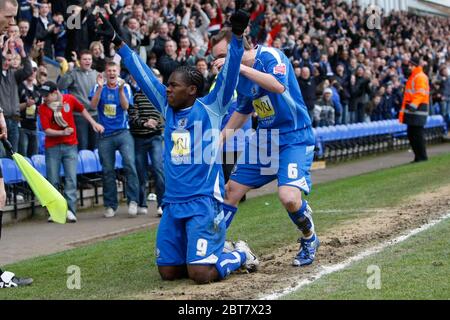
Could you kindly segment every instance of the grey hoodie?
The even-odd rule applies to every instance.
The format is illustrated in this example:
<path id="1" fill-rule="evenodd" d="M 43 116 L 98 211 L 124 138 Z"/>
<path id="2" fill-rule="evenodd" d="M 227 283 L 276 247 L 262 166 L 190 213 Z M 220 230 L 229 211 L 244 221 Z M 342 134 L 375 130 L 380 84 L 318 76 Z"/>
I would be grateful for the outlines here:
<path id="1" fill-rule="evenodd" d="M 97 110 L 92 108 L 90 104 L 89 95 L 92 89 L 96 85 L 96 81 L 98 73 L 96 70 L 83 71 L 79 68 L 74 68 L 73 70 L 68 72 L 61 77 L 58 81 L 57 85 L 60 90 L 68 90 L 70 94 L 74 95 L 83 105 L 90 114 L 94 116 L 97 115 Z"/>
<path id="2" fill-rule="evenodd" d="M 0 107 L 3 108 L 3 112 L 5 117 L 19 117 L 20 113 L 19 104 L 18 85 L 30 76 L 33 72 L 30 60 L 27 58 L 22 58 L 22 62 L 23 68 L 16 70 L 9 68 L 3 75 L 1 64 L 0 67 Z M 0 58 L 0 65 L 2 62 Z"/>

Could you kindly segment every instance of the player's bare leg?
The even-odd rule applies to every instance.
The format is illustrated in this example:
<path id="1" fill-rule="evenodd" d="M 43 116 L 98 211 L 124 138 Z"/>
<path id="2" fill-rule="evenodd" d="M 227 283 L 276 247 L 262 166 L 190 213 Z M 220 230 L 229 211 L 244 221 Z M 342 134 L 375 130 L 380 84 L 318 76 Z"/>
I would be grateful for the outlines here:
<path id="1" fill-rule="evenodd" d="M 237 207 L 240 201 L 243 197 L 251 188 L 251 187 L 244 185 L 230 179 L 225 187 L 225 197 L 223 206 L 226 226 L 227 226 L 227 230 L 237 210 Z"/>
<path id="2" fill-rule="evenodd" d="M 280 200 L 281 202 L 288 212 L 291 219 L 302 234 L 300 241 L 300 249 L 292 264 L 298 266 L 310 265 L 315 259 L 315 254 L 320 244 L 319 240 L 314 231 L 314 225 L 312 217 L 312 211 L 306 200 L 302 200 L 302 194 L 301 190 L 295 187 L 287 186 L 280 186 L 278 191 Z"/>

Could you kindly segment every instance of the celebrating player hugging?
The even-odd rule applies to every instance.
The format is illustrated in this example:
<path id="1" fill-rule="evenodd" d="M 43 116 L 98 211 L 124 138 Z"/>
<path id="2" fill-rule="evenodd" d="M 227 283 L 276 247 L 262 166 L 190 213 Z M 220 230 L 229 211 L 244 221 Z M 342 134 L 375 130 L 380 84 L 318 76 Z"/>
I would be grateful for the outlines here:
<path id="1" fill-rule="evenodd" d="M 160 83 L 151 70 L 122 40 L 108 21 L 100 14 L 101 23 L 97 31 L 119 47 L 118 53 L 141 89 L 166 118 L 164 163 L 166 175 L 166 188 L 164 198 L 164 213 L 158 229 L 156 248 L 158 269 L 163 280 L 172 280 L 187 277 L 200 284 L 222 279 L 234 271 L 243 267 L 250 271 L 255 270 L 259 262 L 244 241 L 237 241 L 234 251 L 223 253 L 226 229 L 222 204 L 224 193 L 224 184 L 221 164 L 216 160 L 221 153 L 219 134 L 212 143 L 197 133 L 219 131 L 222 119 L 231 103 L 238 79 L 243 50 L 243 33 L 248 24 L 250 14 L 243 10 L 236 10 L 231 19 L 233 34 L 227 58 L 218 76 L 214 90 L 205 97 L 198 98 L 203 86 L 203 77 L 196 69 L 188 67 L 180 67 L 173 72 L 169 78 L 167 87 Z"/>

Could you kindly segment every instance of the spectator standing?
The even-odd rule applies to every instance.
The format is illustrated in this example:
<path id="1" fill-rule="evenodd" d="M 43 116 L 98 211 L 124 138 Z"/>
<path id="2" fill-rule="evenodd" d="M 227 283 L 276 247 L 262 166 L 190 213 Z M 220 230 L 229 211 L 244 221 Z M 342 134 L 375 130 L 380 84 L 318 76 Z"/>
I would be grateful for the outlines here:
<path id="1" fill-rule="evenodd" d="M 93 61 L 91 52 L 87 51 L 82 51 L 80 55 L 80 66 L 64 74 L 58 81 L 58 88 L 61 90 L 68 90 L 68 92 L 76 97 L 95 120 L 97 120 L 97 110 L 91 106 L 89 99 L 90 92 L 95 85 L 98 73 L 97 71 L 92 69 L 92 65 Z M 96 133 L 83 116 L 75 113 L 75 120 L 79 143 L 77 148 L 80 150 L 86 149 L 93 150 L 97 148 L 98 138 Z"/>
<path id="2" fill-rule="evenodd" d="M 135 145 L 136 169 L 138 173 L 139 187 L 138 214 L 147 214 L 146 192 L 148 179 L 148 158 L 150 158 L 155 180 L 155 185 L 157 200 L 157 212 L 158 216 L 162 216 L 162 202 L 165 188 L 163 164 L 163 139 L 162 134 L 163 128 L 162 115 L 140 90 L 135 93 L 133 98 L 134 104 L 129 107 L 129 115 L 130 131 L 133 136 Z M 154 74 L 159 78 L 162 83 L 162 78 L 157 70 L 153 70 Z"/>
<path id="3" fill-rule="evenodd" d="M 77 200 L 77 164 L 78 160 L 77 143 L 77 132 L 75 128 L 74 112 L 79 112 L 91 125 L 97 132 L 103 132 L 103 127 L 96 122 L 90 115 L 81 103 L 72 94 L 60 94 L 57 86 L 54 82 L 48 81 L 39 89 L 43 98 L 43 103 L 39 108 L 40 119 L 45 135 L 45 155 L 47 178 L 56 188 L 60 183 L 60 169 L 62 164 L 64 171 L 65 180 L 64 187 L 64 195 L 68 204 L 67 220 L 70 222 L 76 222 Z M 49 220 L 51 223 L 51 216 Z"/>
<path id="4" fill-rule="evenodd" d="M 99 41 L 93 41 L 90 45 L 89 49 L 92 55 L 92 69 L 96 70 L 98 72 L 104 72 L 105 70 L 105 65 L 106 63 L 104 49 L 103 44 Z"/>
<path id="5" fill-rule="evenodd" d="M 0 75 L 0 105 L 3 109 L 3 112 L 7 127 L 8 133 L 8 138 L 12 145 L 14 150 L 18 150 L 19 142 L 19 124 L 20 118 L 19 101 L 18 88 L 19 84 L 29 77 L 33 72 L 30 61 L 27 57 L 24 48 L 22 40 L 19 38 L 9 38 L 4 44 L 5 48 L 13 43 L 14 51 L 18 51 L 22 60 L 23 68 L 16 70 L 11 67 L 13 57 L 13 53 L 9 52 L 7 53 L 2 62 L 2 71 Z M 0 146 L 0 149 L 3 153 L 3 146 Z M 1 156 L 5 156 L 4 152 Z"/>
<path id="6" fill-rule="evenodd" d="M 191 5 L 186 2 L 185 8 L 186 12 L 181 22 L 188 30 L 187 34 L 193 46 L 198 47 L 203 51 L 206 52 L 208 48 L 208 41 L 206 35 L 208 31 L 208 27 L 210 24 L 210 20 L 207 15 L 202 9 L 199 3 L 195 3 Z M 192 12 L 193 8 L 200 16 L 201 24 L 198 28 L 196 25 L 196 20 L 192 16 Z"/>
<path id="7" fill-rule="evenodd" d="M 177 55 L 177 45 L 175 41 L 170 40 L 165 43 L 165 54 L 159 60 L 157 64 L 158 69 L 163 77 L 163 84 L 167 85 L 168 78 L 173 71 L 180 66 L 184 65 L 186 62 L 186 57 L 181 53 Z"/>
<path id="8" fill-rule="evenodd" d="M 364 116 L 365 104 L 369 101 L 370 87 L 369 89 L 370 80 L 365 77 L 364 74 L 365 68 L 361 65 L 357 67 L 355 74 L 351 76 L 350 83 L 351 102 L 349 108 L 350 119 L 349 122 L 352 123 L 363 122 Z"/>
<path id="9" fill-rule="evenodd" d="M 37 126 L 37 106 L 40 105 L 40 98 L 39 89 L 35 83 L 36 81 L 37 65 L 33 61 L 33 73 L 24 81 L 18 87 L 19 92 L 20 112 L 20 116 L 21 120 L 20 125 L 20 132 L 19 147 L 18 152 L 24 156 L 30 157 L 33 155 L 38 153 Z"/>
<path id="10" fill-rule="evenodd" d="M 441 104 L 441 112 L 448 126 L 450 125 L 450 82 L 449 71 L 445 64 L 440 70 L 441 75 L 442 79 L 440 84 Z"/>
<path id="11" fill-rule="evenodd" d="M 103 179 L 104 205 L 106 209 L 104 216 L 108 218 L 114 217 L 118 206 L 116 178 L 115 168 L 116 150 L 121 153 L 126 179 L 126 194 L 128 205 L 128 213 L 131 217 L 135 217 L 138 212 L 139 186 L 135 163 L 135 151 L 133 138 L 129 131 L 128 116 L 129 105 L 133 103 L 130 87 L 123 80 L 118 78 L 120 70 L 118 65 L 114 62 L 108 62 L 106 65 L 106 85 L 102 74 L 98 74 L 96 84 L 93 88 L 90 95 L 92 108 L 98 109 L 98 115 L 99 123 L 103 125 L 105 129 L 104 133 L 100 136 L 98 149 L 103 171 Z"/>
<path id="12" fill-rule="evenodd" d="M 302 67 L 300 76 L 297 80 L 299 84 L 304 101 L 308 109 L 309 116 L 313 122 L 314 119 L 313 112 L 316 101 L 316 93 L 318 82 L 317 84 L 316 78 L 311 76 L 310 68 L 306 67 Z"/>
<path id="13" fill-rule="evenodd" d="M 334 104 L 332 100 L 332 96 L 333 92 L 330 88 L 326 88 L 323 93 L 323 97 L 317 101 L 314 107 L 314 120 L 317 124 L 318 127 L 326 126 L 330 126 L 335 124 L 335 111 Z"/>

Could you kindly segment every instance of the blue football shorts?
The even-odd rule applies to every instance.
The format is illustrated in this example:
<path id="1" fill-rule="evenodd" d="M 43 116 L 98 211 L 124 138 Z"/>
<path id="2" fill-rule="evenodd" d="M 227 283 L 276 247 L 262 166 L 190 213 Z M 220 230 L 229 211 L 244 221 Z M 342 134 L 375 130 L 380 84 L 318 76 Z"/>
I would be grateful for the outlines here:
<path id="1" fill-rule="evenodd" d="M 258 188 L 276 179 L 278 180 L 278 186 L 290 186 L 297 187 L 306 194 L 309 194 L 312 186 L 311 182 L 310 171 L 314 156 L 314 137 L 310 128 L 296 131 L 295 134 L 291 133 L 289 138 L 292 138 L 293 143 L 289 144 L 286 138 L 281 146 L 269 139 L 260 139 L 256 133 L 247 144 L 245 150 L 240 156 L 232 173 L 230 179 L 243 185 L 253 188 Z"/>
<path id="2" fill-rule="evenodd" d="M 156 261 L 158 266 L 176 266 L 188 264 L 198 264 L 202 265 L 215 264 L 223 250 L 225 239 L 226 227 L 223 218 L 224 214 L 222 204 L 214 198 L 205 196 L 196 198 L 191 201 L 182 203 L 165 203 L 163 210 L 164 213 L 162 217 L 158 228 L 156 244 Z"/>

